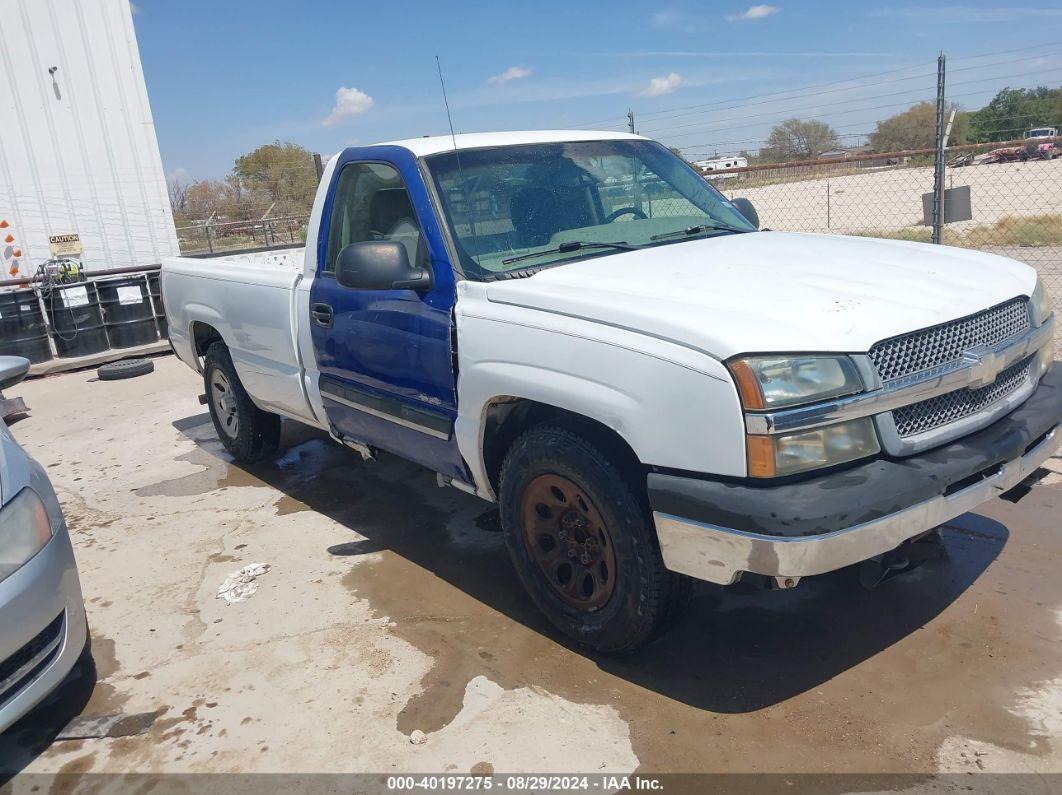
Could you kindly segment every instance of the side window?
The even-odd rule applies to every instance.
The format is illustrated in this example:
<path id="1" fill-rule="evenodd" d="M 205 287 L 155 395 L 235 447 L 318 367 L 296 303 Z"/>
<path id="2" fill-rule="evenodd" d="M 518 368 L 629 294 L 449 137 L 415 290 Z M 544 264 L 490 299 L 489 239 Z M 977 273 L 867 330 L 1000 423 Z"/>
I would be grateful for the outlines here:
<path id="1" fill-rule="evenodd" d="M 399 241 L 406 247 L 410 263 L 422 266 L 426 264 L 426 249 L 422 244 L 421 231 L 407 191 L 397 170 L 389 165 L 377 163 L 353 163 L 344 167 L 338 179 L 330 221 L 327 252 L 324 273 L 334 273 L 339 252 L 350 243 L 378 240 Z"/>

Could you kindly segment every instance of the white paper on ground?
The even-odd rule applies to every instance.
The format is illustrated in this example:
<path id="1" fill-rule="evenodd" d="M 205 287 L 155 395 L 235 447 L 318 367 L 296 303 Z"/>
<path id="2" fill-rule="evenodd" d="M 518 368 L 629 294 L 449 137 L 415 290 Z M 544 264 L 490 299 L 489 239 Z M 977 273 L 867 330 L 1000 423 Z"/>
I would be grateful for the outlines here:
<path id="1" fill-rule="evenodd" d="M 216 598 L 223 599 L 230 604 L 244 601 L 254 594 L 258 588 L 257 578 L 270 570 L 270 564 L 264 563 L 253 563 L 229 575 L 217 590 Z"/>

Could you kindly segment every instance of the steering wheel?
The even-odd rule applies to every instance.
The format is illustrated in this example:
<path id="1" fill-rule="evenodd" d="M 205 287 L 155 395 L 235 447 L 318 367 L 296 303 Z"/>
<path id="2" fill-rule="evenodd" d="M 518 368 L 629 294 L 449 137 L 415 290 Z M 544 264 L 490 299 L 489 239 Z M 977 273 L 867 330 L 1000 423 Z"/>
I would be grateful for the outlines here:
<path id="1" fill-rule="evenodd" d="M 623 215 L 629 214 L 640 220 L 648 219 L 645 213 L 635 207 L 629 207 L 616 210 L 606 217 L 605 222 L 609 223 L 613 222 Z"/>

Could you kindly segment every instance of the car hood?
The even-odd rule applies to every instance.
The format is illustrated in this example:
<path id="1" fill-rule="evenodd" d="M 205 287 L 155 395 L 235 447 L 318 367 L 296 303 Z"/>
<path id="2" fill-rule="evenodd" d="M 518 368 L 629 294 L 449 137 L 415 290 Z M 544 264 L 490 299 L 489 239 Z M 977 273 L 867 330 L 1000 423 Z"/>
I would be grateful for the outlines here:
<path id="1" fill-rule="evenodd" d="M 869 238 L 774 232 L 760 232 L 706 238 L 589 259 L 543 270 L 530 278 L 492 283 L 486 287 L 487 300 L 565 315 L 649 334 L 725 359 L 741 352 L 864 352 L 881 339 L 963 317 L 1020 295 L 1031 295 L 1035 285 L 1035 270 L 1015 260 L 965 249 Z"/>

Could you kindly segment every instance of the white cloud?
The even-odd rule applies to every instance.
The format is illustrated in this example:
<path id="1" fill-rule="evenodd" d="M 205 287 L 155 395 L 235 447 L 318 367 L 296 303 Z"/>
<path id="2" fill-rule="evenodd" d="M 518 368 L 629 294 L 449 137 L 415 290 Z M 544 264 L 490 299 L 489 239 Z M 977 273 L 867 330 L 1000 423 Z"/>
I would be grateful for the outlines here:
<path id="1" fill-rule="evenodd" d="M 185 183 L 189 181 L 189 172 L 183 167 L 177 167 L 167 174 L 167 182 L 172 183 L 178 182 Z"/>
<path id="2" fill-rule="evenodd" d="M 654 27 L 661 28 L 667 28 L 675 26 L 681 21 L 683 16 L 681 12 L 676 10 L 669 10 L 665 9 L 654 13 L 651 17 L 651 23 Z"/>
<path id="3" fill-rule="evenodd" d="M 335 104 L 328 116 L 322 120 L 322 125 L 327 126 L 333 125 L 345 118 L 363 113 L 373 107 L 374 101 L 371 96 L 356 88 L 339 87 L 336 92 Z"/>
<path id="4" fill-rule="evenodd" d="M 139 14 L 141 10 L 139 6 L 135 3 L 130 0 L 129 4 L 130 10 L 132 15 L 135 16 Z"/>
<path id="5" fill-rule="evenodd" d="M 492 76 L 487 79 L 488 83 L 494 85 L 503 85 L 511 81 L 516 80 L 523 79 L 531 75 L 533 70 L 529 67 L 519 66 L 510 66 L 500 74 Z"/>
<path id="6" fill-rule="evenodd" d="M 652 97 L 660 96 L 672 93 L 680 87 L 684 82 L 684 78 L 678 74 L 673 72 L 663 77 L 657 77 L 650 80 L 649 84 L 641 93 L 643 96 Z"/>
<path id="7" fill-rule="evenodd" d="M 763 4 L 750 6 L 745 12 L 729 15 L 725 18 L 729 21 L 741 21 L 762 19 L 779 12 L 780 8 L 777 6 Z"/>

